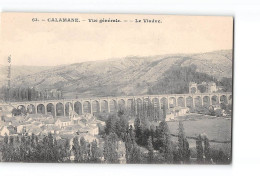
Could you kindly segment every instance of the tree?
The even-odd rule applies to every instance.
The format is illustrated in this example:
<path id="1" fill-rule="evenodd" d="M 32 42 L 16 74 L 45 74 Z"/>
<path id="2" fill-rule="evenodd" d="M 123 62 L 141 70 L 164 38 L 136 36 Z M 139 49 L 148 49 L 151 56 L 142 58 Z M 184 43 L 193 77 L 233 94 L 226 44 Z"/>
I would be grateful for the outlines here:
<path id="1" fill-rule="evenodd" d="M 116 125 L 116 132 L 117 136 L 123 140 L 124 142 L 125 135 L 128 130 L 129 126 L 128 122 L 125 116 L 121 116 L 119 120 L 117 120 Z"/>
<path id="2" fill-rule="evenodd" d="M 14 153 L 15 157 L 14 161 L 17 162 L 21 161 L 20 160 L 20 150 L 19 152 L 20 139 L 18 135 L 15 139 L 15 144 Z"/>
<path id="3" fill-rule="evenodd" d="M 154 161 L 154 150 L 152 142 L 152 138 L 150 135 L 148 139 L 148 144 L 147 148 L 148 150 L 148 163 L 153 163 Z"/>
<path id="4" fill-rule="evenodd" d="M 163 104 L 163 114 L 162 119 L 165 120 L 166 118 L 166 106 L 167 105 Z"/>
<path id="5" fill-rule="evenodd" d="M 81 137 L 80 140 L 80 156 L 78 157 L 80 157 L 79 161 L 82 162 L 86 162 L 88 159 L 87 160 L 88 156 L 87 145 L 84 137 Z"/>
<path id="6" fill-rule="evenodd" d="M 140 118 L 137 117 L 134 122 L 135 132 L 135 137 L 137 144 L 141 145 L 142 143 L 143 128 L 142 127 Z"/>
<path id="7" fill-rule="evenodd" d="M 168 124 L 164 121 L 163 121 L 159 123 L 159 129 L 162 134 L 168 134 L 169 133 L 169 129 Z"/>
<path id="8" fill-rule="evenodd" d="M 70 148 L 69 139 L 66 139 L 64 149 L 64 160 L 67 161 L 70 159 Z"/>
<path id="9" fill-rule="evenodd" d="M 155 135 L 157 139 L 156 141 L 155 148 L 155 149 L 159 150 L 158 149 L 162 151 L 163 152 L 164 152 L 164 148 L 166 143 L 166 139 L 169 134 L 169 129 L 167 123 L 165 121 L 161 121 L 163 122 L 160 122 L 158 127 L 155 132 Z"/>
<path id="10" fill-rule="evenodd" d="M 212 158 L 214 162 L 214 163 L 219 164 L 230 164 L 230 160 L 231 161 L 228 155 L 226 154 L 221 150 L 216 150 L 212 149 Z"/>
<path id="11" fill-rule="evenodd" d="M 137 141 L 135 139 L 135 133 L 133 129 L 132 125 L 130 125 L 128 133 L 130 136 L 131 141 L 133 142 Z"/>
<path id="12" fill-rule="evenodd" d="M 227 110 L 228 108 L 226 104 L 224 103 L 220 103 L 220 108 L 224 110 Z"/>
<path id="13" fill-rule="evenodd" d="M 220 82 L 220 85 L 223 86 L 223 91 L 226 92 L 232 92 L 232 78 L 229 78 L 223 77 Z"/>
<path id="14" fill-rule="evenodd" d="M 26 152 L 27 154 L 26 149 L 26 140 L 24 135 L 23 134 L 21 138 L 20 153 L 20 157 L 21 161 L 25 161 L 26 159 Z"/>
<path id="15" fill-rule="evenodd" d="M 202 85 L 198 85 L 197 87 L 200 92 L 201 93 L 205 93 L 206 91 L 206 86 Z"/>
<path id="16" fill-rule="evenodd" d="M 131 139 L 131 136 L 129 132 L 126 137 L 125 145 L 126 153 L 126 162 L 129 163 L 141 163 L 141 153 L 140 149 L 134 140 Z"/>
<path id="17" fill-rule="evenodd" d="M 100 158 L 102 155 L 102 154 L 99 148 L 98 147 L 97 142 L 95 139 L 91 144 L 91 148 L 90 152 L 91 150 L 90 161 L 94 163 L 98 163 L 100 162 Z"/>
<path id="18" fill-rule="evenodd" d="M 122 117 L 125 113 L 125 109 L 121 106 L 119 106 L 118 114 L 117 112 L 118 117 Z"/>
<path id="19" fill-rule="evenodd" d="M 196 145 L 197 157 L 197 161 L 199 164 L 203 163 L 203 151 L 202 140 L 203 140 L 201 136 L 202 135 L 199 135 L 196 141 Z"/>
<path id="20" fill-rule="evenodd" d="M 142 159 L 141 161 L 141 151 L 139 146 L 135 143 L 134 145 L 133 143 L 133 146 L 131 150 L 130 155 L 129 163 L 136 164 L 141 163 Z"/>
<path id="21" fill-rule="evenodd" d="M 46 145 L 47 149 L 46 147 L 47 154 L 46 152 L 47 157 L 47 161 L 52 162 L 57 162 L 57 160 L 58 156 L 57 158 L 58 153 L 56 153 L 55 149 L 56 145 L 55 147 L 56 144 L 54 142 L 54 138 L 52 134 L 50 133 L 49 132 L 47 139 L 47 147 Z"/>
<path id="22" fill-rule="evenodd" d="M 113 133 L 111 133 L 105 137 L 104 152 L 104 158 L 107 163 L 119 163 L 119 162 L 118 158 L 119 159 L 117 151 L 117 136 L 116 134 L 112 132 Z"/>
<path id="23" fill-rule="evenodd" d="M 59 162 L 63 161 L 63 157 L 61 151 L 61 146 L 58 146 L 58 144 L 56 138 L 54 138 L 53 145 L 53 158 L 54 162 Z"/>
<path id="24" fill-rule="evenodd" d="M 202 81 L 209 82 L 213 81 L 214 82 L 218 82 L 216 79 L 209 75 L 205 73 L 201 73 L 196 71 L 196 66 L 180 67 L 173 65 L 169 70 L 165 72 L 163 77 L 154 85 L 149 88 L 149 93 L 152 94 L 175 94 L 188 93 L 189 89 L 189 82 L 193 81 L 194 82 L 201 83 Z"/>
<path id="25" fill-rule="evenodd" d="M 81 155 L 80 151 L 80 147 L 78 137 L 77 136 L 73 138 L 73 145 L 72 150 L 74 154 L 74 161 L 76 162 L 80 162 L 80 155 Z"/>
<path id="26" fill-rule="evenodd" d="M 133 145 L 135 142 L 135 140 L 132 140 L 130 132 L 129 134 L 128 132 L 125 139 L 125 143 L 126 155 L 126 162 L 129 163 L 130 163 L 131 159 L 131 152 Z"/>
<path id="27" fill-rule="evenodd" d="M 12 116 L 17 116 L 22 114 L 22 111 L 19 109 L 14 108 L 14 110 L 13 108 L 11 114 L 12 112 Z"/>
<path id="28" fill-rule="evenodd" d="M 163 146 L 164 158 L 166 163 L 173 163 L 174 161 L 173 145 L 170 139 L 170 138 L 169 134 L 165 134 L 167 135 L 164 135 Z"/>
<path id="29" fill-rule="evenodd" d="M 33 134 L 29 137 L 27 134 L 23 135 L 22 134 L 21 140 L 18 135 L 16 138 L 12 137 L 12 136 L 8 139 L 7 135 L 4 140 L 3 151 L 3 160 L 5 161 L 20 162 L 62 162 L 66 161 L 62 159 L 66 156 L 63 154 L 64 148 L 62 145 L 58 145 L 56 139 L 50 134 L 47 135 L 49 136 L 44 136 L 42 141 L 39 141 L 37 136 Z"/>
<path id="30" fill-rule="evenodd" d="M 208 163 L 210 163 L 211 159 L 210 150 L 210 146 L 209 141 L 206 135 L 204 138 L 204 147 L 205 161 Z"/>
<path id="31" fill-rule="evenodd" d="M 110 133 L 116 133 L 117 123 L 117 117 L 114 115 L 110 115 L 107 120 L 106 123 L 105 132 L 108 136 Z"/>
<path id="32" fill-rule="evenodd" d="M 185 136 L 184 129 L 182 121 L 179 121 L 178 136 L 178 153 L 179 157 L 178 155 L 180 161 L 186 163 L 188 163 L 190 159 L 190 155 L 189 144 Z"/>
<path id="33" fill-rule="evenodd" d="M 5 135 L 4 140 L 4 144 L 2 148 L 2 154 L 3 156 L 2 157 L 3 161 L 7 161 L 6 162 L 10 161 L 10 156 L 8 142 L 9 140 L 7 135 Z"/>

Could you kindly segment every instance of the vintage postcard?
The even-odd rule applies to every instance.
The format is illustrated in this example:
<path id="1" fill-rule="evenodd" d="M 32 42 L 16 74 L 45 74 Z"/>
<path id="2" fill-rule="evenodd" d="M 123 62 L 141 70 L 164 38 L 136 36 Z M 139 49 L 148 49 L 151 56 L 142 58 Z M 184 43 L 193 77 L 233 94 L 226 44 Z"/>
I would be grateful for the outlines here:
<path id="1" fill-rule="evenodd" d="M 5 162 L 99 163 L 143 164 L 230 164 L 232 160 L 232 121 L 233 31 L 233 17 L 225 16 L 192 16 L 158 15 L 108 14 L 45 13 L 15 13 L 7 12 L 1 14 L 0 43 L 0 161 Z"/>

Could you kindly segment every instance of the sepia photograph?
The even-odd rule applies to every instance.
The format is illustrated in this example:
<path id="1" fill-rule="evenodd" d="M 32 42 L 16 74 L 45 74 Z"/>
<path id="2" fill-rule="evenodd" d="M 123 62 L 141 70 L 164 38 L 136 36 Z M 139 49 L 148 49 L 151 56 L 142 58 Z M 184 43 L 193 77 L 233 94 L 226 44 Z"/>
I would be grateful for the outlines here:
<path id="1" fill-rule="evenodd" d="M 1 12 L 0 29 L 0 162 L 47 163 L 135 164 L 202 165 L 232 165 L 233 82 L 234 55 L 233 50 L 234 32 L 234 20 L 232 16 L 211 16 L 108 14 L 64 13 L 39 13 Z"/>

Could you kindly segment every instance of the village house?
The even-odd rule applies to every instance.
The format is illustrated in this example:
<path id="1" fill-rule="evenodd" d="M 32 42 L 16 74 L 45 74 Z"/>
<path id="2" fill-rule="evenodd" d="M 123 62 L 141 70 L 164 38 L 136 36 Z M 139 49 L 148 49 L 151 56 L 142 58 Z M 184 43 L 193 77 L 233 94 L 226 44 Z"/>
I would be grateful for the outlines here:
<path id="1" fill-rule="evenodd" d="M 66 117 L 61 117 L 63 118 L 58 118 L 55 123 L 55 125 L 60 126 L 58 127 L 63 128 L 67 126 L 71 125 L 71 119 L 70 119 Z"/>
<path id="2" fill-rule="evenodd" d="M 187 115 L 185 114 L 189 113 L 189 108 L 187 107 L 175 107 L 173 108 L 172 108 L 168 110 L 167 109 L 166 116 L 165 122 L 166 121 L 171 121 L 175 119 L 177 117 Z"/>
<path id="3" fill-rule="evenodd" d="M 32 124 L 35 126 L 40 127 L 44 124 L 38 121 L 33 121 Z"/>
<path id="4" fill-rule="evenodd" d="M 65 131 L 70 131 L 75 133 L 79 131 L 80 128 L 81 130 L 81 126 L 79 125 L 70 125 L 63 128 Z"/>
<path id="5" fill-rule="evenodd" d="M 99 133 L 99 127 L 98 126 L 93 124 L 90 124 L 80 129 L 79 130 L 80 133 L 87 133 L 93 136 L 100 134 Z"/>
<path id="6" fill-rule="evenodd" d="M 29 125 L 30 127 L 31 123 L 32 122 L 25 121 L 21 123 L 19 123 L 16 127 L 17 134 L 18 133 L 22 133 L 26 132 L 26 128 L 27 130 Z"/>
<path id="7" fill-rule="evenodd" d="M 102 130 L 105 126 L 105 122 L 101 121 L 96 119 L 96 117 L 90 114 L 88 114 L 82 117 L 81 118 L 78 122 L 78 124 L 82 126 L 83 127 L 89 127 L 89 125 L 90 125 L 94 126 L 91 128 L 94 128 L 90 130 L 93 131 L 98 130 L 96 131 Z M 95 131 L 94 133 L 96 133 Z"/>
<path id="8" fill-rule="evenodd" d="M 0 129 L 0 135 L 2 136 L 9 135 L 7 136 L 11 135 L 16 134 L 16 132 L 13 126 L 2 126 Z"/>
<path id="9" fill-rule="evenodd" d="M 50 132 L 52 134 L 59 134 L 61 129 L 59 128 L 61 127 L 54 125 L 56 124 L 48 124 L 50 125 L 45 125 L 41 126 L 41 130 L 43 131 Z"/>
<path id="10" fill-rule="evenodd" d="M 55 125 L 55 119 L 51 118 L 53 119 L 47 119 L 41 122 L 46 126 L 51 126 Z"/>
<path id="11" fill-rule="evenodd" d="M 17 133 L 23 133 L 26 129 L 26 124 L 21 124 L 17 126 Z"/>
<path id="12" fill-rule="evenodd" d="M 9 118 L 13 117 L 12 111 L 13 107 L 9 105 L 5 106 L 1 106 L 0 109 L 0 116 L 3 117 L 1 116 Z"/>
<path id="13" fill-rule="evenodd" d="M 27 134 L 30 135 L 35 134 L 36 135 L 40 135 L 40 134 L 42 131 L 40 127 L 37 127 L 32 125 L 32 127 L 31 125 L 29 129 L 28 127 Z"/>
<path id="14" fill-rule="evenodd" d="M 126 153 L 125 143 L 121 141 L 118 141 L 117 143 L 117 147 L 118 159 L 120 164 L 126 164 L 126 155 L 125 157 Z"/>
<path id="15" fill-rule="evenodd" d="M 170 110 L 167 110 L 166 115 L 165 121 L 170 121 L 174 120 L 176 115 L 174 114 L 176 113 Z"/>
<path id="16" fill-rule="evenodd" d="M 0 135 L 3 136 L 8 135 L 9 137 L 10 133 L 10 132 L 8 128 L 6 127 L 8 126 L 2 126 L 2 128 L 0 130 Z"/>
<path id="17" fill-rule="evenodd" d="M 222 116 L 223 117 L 227 115 L 225 112 L 226 111 L 220 108 L 216 108 L 215 110 L 214 108 L 215 114 L 217 117 L 221 117 Z"/>

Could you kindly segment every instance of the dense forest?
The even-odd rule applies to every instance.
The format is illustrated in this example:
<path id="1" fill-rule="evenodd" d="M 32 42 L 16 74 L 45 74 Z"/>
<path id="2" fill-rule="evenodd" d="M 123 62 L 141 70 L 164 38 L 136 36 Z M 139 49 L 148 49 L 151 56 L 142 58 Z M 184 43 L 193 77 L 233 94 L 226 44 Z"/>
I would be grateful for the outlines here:
<path id="1" fill-rule="evenodd" d="M 223 91 L 227 92 L 232 91 L 232 78 L 223 78 L 220 80 L 218 80 L 212 76 L 209 75 L 205 73 L 201 73 L 196 71 L 196 66 L 192 65 L 188 67 L 182 67 L 175 65 L 172 68 L 166 71 L 161 79 L 154 85 L 148 88 L 148 94 L 179 94 L 188 93 L 189 91 L 189 83 L 192 82 L 199 83 L 197 84 L 204 82 L 215 82 L 217 86 L 221 86 L 223 87 Z"/>

